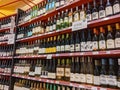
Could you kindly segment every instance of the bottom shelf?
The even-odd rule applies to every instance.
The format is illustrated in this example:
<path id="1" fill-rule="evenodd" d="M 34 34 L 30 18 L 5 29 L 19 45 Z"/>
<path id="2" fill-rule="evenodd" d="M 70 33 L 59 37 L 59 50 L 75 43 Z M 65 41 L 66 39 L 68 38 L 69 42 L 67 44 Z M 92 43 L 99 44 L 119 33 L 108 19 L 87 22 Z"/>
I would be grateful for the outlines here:
<path id="1" fill-rule="evenodd" d="M 82 89 L 95 90 L 120 90 L 118 89 L 106 88 L 98 86 L 90 85 L 84 84 L 80 84 L 72 82 L 66 81 L 60 81 L 56 80 L 46 79 L 34 77 L 25 76 L 13 74 L 12 77 L 15 77 L 25 79 L 37 81 L 48 83 L 56 84 L 68 86 L 81 88 Z"/>

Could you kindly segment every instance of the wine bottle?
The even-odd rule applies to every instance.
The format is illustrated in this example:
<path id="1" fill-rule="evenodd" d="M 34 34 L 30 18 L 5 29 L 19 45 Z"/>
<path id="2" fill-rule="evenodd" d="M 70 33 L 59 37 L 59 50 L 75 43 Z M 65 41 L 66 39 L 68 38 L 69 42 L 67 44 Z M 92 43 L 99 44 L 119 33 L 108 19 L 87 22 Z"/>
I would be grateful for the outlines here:
<path id="1" fill-rule="evenodd" d="M 70 81 L 70 68 L 71 62 L 69 58 L 66 59 L 65 72 L 65 79 L 66 81 Z"/>
<path id="2" fill-rule="evenodd" d="M 75 61 L 73 56 L 72 59 L 71 63 L 71 67 L 70 71 L 71 69 L 70 76 L 70 81 L 74 81 L 75 79 Z"/>
<path id="3" fill-rule="evenodd" d="M 120 48 L 120 28 L 119 23 L 116 23 L 116 27 L 115 40 L 115 48 L 118 49 Z"/>
<path id="4" fill-rule="evenodd" d="M 79 19 L 80 21 L 80 16 L 78 8 L 78 6 L 76 6 L 76 9 L 74 13 L 74 22 L 78 21 Z"/>
<path id="5" fill-rule="evenodd" d="M 117 78 L 115 70 L 114 60 L 111 58 L 109 58 L 109 65 L 108 78 L 108 85 L 113 88 L 115 88 L 117 85 Z"/>
<path id="6" fill-rule="evenodd" d="M 80 74 L 80 64 L 79 57 L 74 58 L 76 59 L 75 62 L 75 82 L 80 82 L 81 81 Z"/>
<path id="7" fill-rule="evenodd" d="M 86 45 L 85 33 L 86 32 L 82 31 L 81 40 L 80 44 L 81 46 L 81 51 L 86 51 L 86 47 L 87 43 Z"/>
<path id="8" fill-rule="evenodd" d="M 112 33 L 112 29 L 110 25 L 108 25 L 108 30 L 107 39 L 107 43 L 106 41 L 107 45 L 107 49 L 114 49 L 115 47 L 114 39 Z"/>
<path id="9" fill-rule="evenodd" d="M 68 33 L 66 34 L 65 45 L 65 52 L 70 52 L 70 37 Z"/>
<path id="10" fill-rule="evenodd" d="M 117 78 L 117 87 L 120 88 L 120 58 L 118 58 L 118 65 Z"/>
<path id="11" fill-rule="evenodd" d="M 64 20 L 64 27 L 62 28 L 65 28 L 69 26 L 69 21 L 68 14 L 68 10 L 67 8 L 65 13 Z"/>
<path id="12" fill-rule="evenodd" d="M 99 49 L 101 50 L 105 50 L 106 48 L 106 40 L 105 39 L 103 27 L 100 27 L 100 31 L 99 40 Z"/>
<path id="13" fill-rule="evenodd" d="M 56 49 L 58 54 L 61 50 L 61 48 L 60 43 L 61 43 L 60 39 L 60 35 L 58 35 L 57 40 L 57 44 Z"/>
<path id="14" fill-rule="evenodd" d="M 86 50 L 88 51 L 92 51 L 92 46 L 93 48 L 92 43 L 91 31 L 89 29 L 88 32 L 87 43 L 86 42 L 87 45 Z"/>
<path id="15" fill-rule="evenodd" d="M 86 83 L 86 58 L 84 57 L 82 57 L 80 63 L 81 63 L 80 72 L 80 79 L 81 81 L 79 82 L 84 83 Z"/>
<path id="16" fill-rule="evenodd" d="M 60 19 L 60 29 L 63 29 L 64 27 L 64 11 L 62 11 Z M 61 1 L 62 1 L 63 0 L 61 0 Z"/>
<path id="17" fill-rule="evenodd" d="M 94 79 L 93 84 L 96 85 L 100 85 L 100 61 L 98 60 L 93 61 L 95 62 L 94 71 Z"/>
<path id="18" fill-rule="evenodd" d="M 86 14 L 87 21 L 91 21 L 92 19 L 91 10 L 89 2 L 87 5 L 87 9 Z"/>
<path id="19" fill-rule="evenodd" d="M 61 45 L 60 47 L 61 49 L 62 54 L 65 50 L 65 36 L 66 35 L 62 34 Z"/>
<path id="20" fill-rule="evenodd" d="M 94 20 L 98 19 L 98 10 L 96 4 L 96 0 L 94 0 L 93 5 L 94 3 L 94 6 L 92 10 L 92 20 Z"/>
<path id="21" fill-rule="evenodd" d="M 107 60 L 105 59 L 101 59 L 101 62 L 102 66 L 101 64 L 100 77 L 100 85 L 106 87 L 107 87 L 108 83 L 108 79 L 107 66 Z"/>
<path id="22" fill-rule="evenodd" d="M 105 13 L 105 8 L 103 4 L 103 0 L 100 0 L 99 13 L 99 18 L 104 18 L 106 16 Z"/>
<path id="23" fill-rule="evenodd" d="M 120 11 L 120 4 L 119 0 L 115 0 L 113 6 L 113 10 L 114 14 L 118 14 Z"/>
<path id="24" fill-rule="evenodd" d="M 59 80 L 63 79 L 60 77 L 62 76 L 61 73 L 62 75 L 61 70 L 61 62 L 59 58 L 57 61 L 57 63 L 56 74 L 56 78 Z"/>
<path id="25" fill-rule="evenodd" d="M 70 47 L 70 51 L 73 52 L 75 51 L 75 45 L 74 36 L 74 32 L 71 33 L 71 34 Z"/>
<path id="26" fill-rule="evenodd" d="M 107 0 L 106 7 L 105 8 L 106 16 L 110 16 L 113 15 L 113 10 L 112 6 L 110 2 L 110 0 Z"/>
<path id="27" fill-rule="evenodd" d="M 75 51 L 78 51 L 76 52 L 80 51 L 80 38 L 79 33 L 80 35 L 79 31 L 76 32 L 75 43 Z"/>
<path id="28" fill-rule="evenodd" d="M 73 18 L 73 10 L 72 7 L 68 15 L 69 23 L 69 27 L 72 26 Z"/>
<path id="29" fill-rule="evenodd" d="M 93 63 L 91 57 L 88 57 L 88 60 L 86 70 L 87 68 L 86 73 L 87 73 L 86 76 L 86 82 L 89 84 L 93 84 L 93 71 L 94 67 L 93 69 Z"/>
<path id="30" fill-rule="evenodd" d="M 38 77 L 41 75 L 41 67 L 42 69 L 41 64 L 41 60 L 37 60 L 37 62 L 35 68 L 35 76 Z"/>
<path id="31" fill-rule="evenodd" d="M 58 12 L 57 21 L 56 30 L 59 30 L 60 28 L 60 12 Z"/>
<path id="32" fill-rule="evenodd" d="M 80 12 L 80 20 L 84 20 L 86 18 L 86 14 L 85 11 L 86 13 L 84 6 L 84 4 L 82 4 L 82 10 Z"/>
<path id="33" fill-rule="evenodd" d="M 92 42 L 93 46 L 92 44 L 92 49 L 93 51 L 97 51 L 98 49 L 98 32 L 95 27 L 93 30 L 94 35 L 93 36 Z"/>

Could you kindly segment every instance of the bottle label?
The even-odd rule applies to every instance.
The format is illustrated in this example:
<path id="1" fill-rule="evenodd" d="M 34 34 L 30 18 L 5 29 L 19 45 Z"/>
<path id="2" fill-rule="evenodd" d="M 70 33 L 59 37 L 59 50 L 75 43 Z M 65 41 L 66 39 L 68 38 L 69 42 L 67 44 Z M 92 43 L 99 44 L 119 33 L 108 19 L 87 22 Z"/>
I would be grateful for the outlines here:
<path id="1" fill-rule="evenodd" d="M 86 12 L 82 11 L 80 13 L 80 20 L 84 20 L 86 17 L 85 18 L 85 13 Z"/>
<path id="2" fill-rule="evenodd" d="M 77 82 L 80 82 L 81 80 L 81 78 L 79 73 L 75 73 L 75 79 L 73 79 Z"/>
<path id="3" fill-rule="evenodd" d="M 92 14 L 88 14 L 86 15 L 87 21 L 91 21 L 92 20 L 91 15 Z"/>
<path id="4" fill-rule="evenodd" d="M 67 22 L 68 24 L 69 19 L 68 21 L 68 17 L 65 17 L 64 22 Z"/>
<path id="5" fill-rule="evenodd" d="M 58 52 L 61 51 L 60 46 L 58 46 L 56 47 Z"/>
<path id="6" fill-rule="evenodd" d="M 65 51 L 70 51 L 70 45 L 65 45 Z"/>
<path id="7" fill-rule="evenodd" d="M 82 83 L 85 83 L 86 81 L 86 75 L 84 74 L 80 74 L 81 78 L 82 79 L 80 79 Z"/>
<path id="8" fill-rule="evenodd" d="M 56 30 L 56 24 L 53 24 L 53 30 Z"/>
<path id="9" fill-rule="evenodd" d="M 74 22 L 79 20 L 79 13 L 75 13 L 74 18 Z"/>
<path id="10" fill-rule="evenodd" d="M 109 7 L 106 7 L 105 11 L 106 9 L 106 16 L 112 15 L 113 13 L 112 6 L 107 6 Z"/>
<path id="11" fill-rule="evenodd" d="M 30 76 L 34 76 L 35 74 L 35 72 L 31 72 L 30 70 L 29 74 Z"/>
<path id="12" fill-rule="evenodd" d="M 70 77 L 70 68 L 65 68 L 65 75 L 66 77 Z"/>
<path id="13" fill-rule="evenodd" d="M 117 77 L 115 76 L 110 75 L 109 77 L 108 75 L 108 84 L 112 86 L 117 86 Z"/>
<path id="14" fill-rule="evenodd" d="M 60 3 L 58 2 L 56 2 L 55 6 L 58 7 L 60 6 Z"/>
<path id="15" fill-rule="evenodd" d="M 80 44 L 75 44 L 75 51 L 80 51 Z"/>
<path id="16" fill-rule="evenodd" d="M 106 45 L 105 40 L 100 40 L 99 43 L 99 49 L 106 49 Z"/>
<path id="17" fill-rule="evenodd" d="M 75 74 L 74 73 L 70 73 L 70 81 L 75 81 Z"/>
<path id="18" fill-rule="evenodd" d="M 60 23 L 60 20 L 57 20 L 57 25 L 61 24 Z"/>
<path id="19" fill-rule="evenodd" d="M 107 85 L 108 83 L 108 76 L 106 75 L 100 75 L 100 84 L 102 84 Z"/>
<path id="20" fill-rule="evenodd" d="M 40 75 L 41 73 L 41 67 L 35 67 L 35 74 L 36 74 Z"/>
<path id="21" fill-rule="evenodd" d="M 87 48 L 86 46 L 87 51 L 92 51 L 93 46 L 92 48 L 92 42 L 91 41 L 87 41 Z"/>
<path id="22" fill-rule="evenodd" d="M 92 44 L 93 42 L 93 47 L 92 45 L 93 50 L 98 50 L 98 41 L 93 41 Z"/>
<path id="23" fill-rule="evenodd" d="M 61 47 L 61 51 L 64 51 L 65 50 L 65 46 L 63 44 Z"/>
<path id="24" fill-rule="evenodd" d="M 91 74 L 87 74 L 86 77 L 87 83 L 92 84 L 93 82 L 93 75 Z"/>
<path id="25" fill-rule="evenodd" d="M 70 51 L 74 51 L 75 48 L 74 44 L 71 44 L 70 47 Z"/>
<path id="26" fill-rule="evenodd" d="M 100 76 L 94 76 L 94 85 L 100 85 Z"/>
<path id="27" fill-rule="evenodd" d="M 73 16 L 71 14 L 69 17 L 69 23 L 72 23 L 73 21 Z"/>
<path id="28" fill-rule="evenodd" d="M 53 29 L 52 24 L 50 27 L 50 31 L 54 30 Z"/>
<path id="29" fill-rule="evenodd" d="M 120 89 L 120 81 L 119 82 L 118 80 L 117 85 Z"/>
<path id="30" fill-rule="evenodd" d="M 114 40 L 112 39 L 108 39 L 107 42 L 107 48 L 110 49 L 115 48 L 114 44 Z"/>
<path id="31" fill-rule="evenodd" d="M 54 73 L 50 73 L 49 71 L 48 76 L 48 78 L 55 79 L 56 78 L 56 74 Z"/>
<path id="32" fill-rule="evenodd" d="M 29 66 L 25 66 L 25 72 L 29 72 L 30 68 Z"/>
<path id="33" fill-rule="evenodd" d="M 63 22 L 63 18 L 60 19 L 60 24 L 63 24 L 64 20 Z"/>
<path id="34" fill-rule="evenodd" d="M 93 12 L 92 15 L 92 19 L 94 20 L 98 19 L 98 12 Z"/>
<path id="35" fill-rule="evenodd" d="M 116 48 L 120 48 L 120 38 L 116 38 L 115 41 L 115 46 Z"/>
<path id="36" fill-rule="evenodd" d="M 62 0 L 60 1 L 60 5 L 64 5 L 66 3 L 64 2 L 66 1 Z"/>
<path id="37" fill-rule="evenodd" d="M 100 10 L 99 13 L 99 18 L 101 18 L 105 17 L 105 10 Z"/>
<path id="38" fill-rule="evenodd" d="M 86 42 L 81 42 L 81 51 L 85 51 L 86 46 Z"/>
<path id="39" fill-rule="evenodd" d="M 120 4 L 118 3 L 114 5 L 113 4 L 113 8 L 114 14 L 115 14 L 120 12 Z"/>
<path id="40" fill-rule="evenodd" d="M 57 76 L 64 76 L 64 68 L 57 68 Z"/>

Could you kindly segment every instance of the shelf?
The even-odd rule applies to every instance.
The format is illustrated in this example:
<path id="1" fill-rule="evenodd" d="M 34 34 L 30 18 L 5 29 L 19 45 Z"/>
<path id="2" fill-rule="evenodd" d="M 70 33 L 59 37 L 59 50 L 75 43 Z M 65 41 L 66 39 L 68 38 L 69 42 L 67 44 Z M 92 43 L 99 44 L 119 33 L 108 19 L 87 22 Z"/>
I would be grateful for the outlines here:
<path id="1" fill-rule="evenodd" d="M 2 41 L 4 42 L 0 42 L 0 46 L 7 45 L 8 45 L 8 42 L 6 41 Z"/>
<path id="2" fill-rule="evenodd" d="M 102 87 L 96 86 L 84 84 L 73 83 L 65 81 L 61 81 L 48 79 L 38 78 L 26 76 L 24 76 L 13 74 L 12 76 L 17 78 L 21 78 L 31 80 L 43 82 L 56 84 L 68 86 L 77 87 L 87 89 L 91 90 L 89 89 L 94 90 L 119 90 L 117 89 L 104 88 Z"/>
<path id="3" fill-rule="evenodd" d="M 0 32 L 2 32 L 6 30 L 9 30 L 10 28 L 11 27 L 8 27 L 4 28 L 0 28 Z"/>
<path id="4" fill-rule="evenodd" d="M 22 42 L 34 40 L 47 37 L 53 36 L 66 33 L 70 33 L 71 31 L 71 27 L 70 27 L 60 30 L 55 31 L 42 34 L 30 37 L 17 40 L 15 41 L 18 42 Z"/>
<path id="5" fill-rule="evenodd" d="M 81 56 L 91 56 L 96 57 L 94 56 L 98 57 L 97 56 L 101 57 L 105 56 L 103 57 L 112 57 L 110 56 L 115 57 L 113 56 L 118 57 L 120 56 L 120 50 L 109 50 L 107 51 L 95 51 L 91 52 L 93 51 L 87 52 L 79 52 L 69 53 L 65 53 L 53 54 L 47 54 L 39 55 L 25 56 L 15 56 L 15 58 L 20 58 L 18 59 L 22 58 L 21 59 L 27 58 L 25 59 L 30 58 L 46 58 L 50 56 L 51 55 L 51 57 L 57 58 L 58 57 L 68 57 Z"/>
<path id="6" fill-rule="evenodd" d="M 0 75 L 6 76 L 10 76 L 10 74 L 2 73 L 0 73 Z"/>
<path id="7" fill-rule="evenodd" d="M 105 25 L 115 23 L 120 22 L 120 14 L 116 14 L 116 15 L 111 16 L 100 19 L 88 22 L 88 27 L 91 27 L 89 28 L 93 27 Z"/>
<path id="8" fill-rule="evenodd" d="M 8 59 L 8 60 L 13 58 L 11 57 L 0 57 L 0 60 L 4 59 Z"/>
<path id="9" fill-rule="evenodd" d="M 69 27 L 61 30 L 50 32 L 43 34 L 38 35 L 30 37 L 17 40 L 15 41 L 18 42 L 22 42 L 36 40 L 36 39 L 48 37 L 57 35 L 65 33 L 69 33 L 73 31 L 72 30 L 71 31 L 72 27 Z M 101 19 L 96 20 L 89 22 L 88 23 L 88 27 L 90 28 L 98 26 L 105 25 L 113 23 L 120 22 L 120 18 L 119 20 L 120 14 L 116 15 L 115 15 Z"/>
<path id="10" fill-rule="evenodd" d="M 94 0 L 75 0 L 71 2 L 69 2 L 67 3 L 62 6 L 60 6 L 60 7 L 45 13 L 46 14 L 41 15 L 30 20 L 26 22 L 20 24 L 17 26 L 24 26 L 29 25 L 29 24 L 39 20 L 44 20 L 51 16 L 53 16 L 58 13 L 58 12 L 66 9 L 75 8 L 76 6 L 80 6 L 80 5 L 88 3 L 86 2 L 91 2 Z"/>

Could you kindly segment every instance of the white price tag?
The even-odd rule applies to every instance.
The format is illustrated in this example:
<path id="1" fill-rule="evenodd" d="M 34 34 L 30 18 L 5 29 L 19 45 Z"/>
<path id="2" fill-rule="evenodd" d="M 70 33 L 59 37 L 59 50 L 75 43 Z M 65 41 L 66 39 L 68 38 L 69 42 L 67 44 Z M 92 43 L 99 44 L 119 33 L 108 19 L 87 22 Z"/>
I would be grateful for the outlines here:
<path id="1" fill-rule="evenodd" d="M 79 85 L 79 88 L 86 88 L 82 85 Z"/>
<path id="2" fill-rule="evenodd" d="M 57 84 L 59 84 L 59 81 L 54 82 Z"/>
<path id="3" fill-rule="evenodd" d="M 98 54 L 100 53 L 96 51 L 96 52 L 91 53 L 94 54 L 92 55 Z"/>
<path id="4" fill-rule="evenodd" d="M 110 54 L 111 52 L 110 51 L 106 51 L 106 54 Z"/>
<path id="5" fill-rule="evenodd" d="M 92 87 L 91 90 L 97 90 L 97 87 Z"/>
<path id="6" fill-rule="evenodd" d="M 108 90 L 105 88 L 100 88 L 100 90 Z"/>
<path id="7" fill-rule="evenodd" d="M 80 30 L 83 29 L 87 28 L 87 19 L 83 20 L 82 20 L 75 22 L 72 23 L 72 31 Z"/>
<path id="8" fill-rule="evenodd" d="M 8 37 L 8 44 L 14 44 L 14 42 L 15 34 L 9 34 Z"/>
<path id="9" fill-rule="evenodd" d="M 50 55 L 47 55 L 47 59 L 52 59 L 52 54 L 48 54 Z"/>

